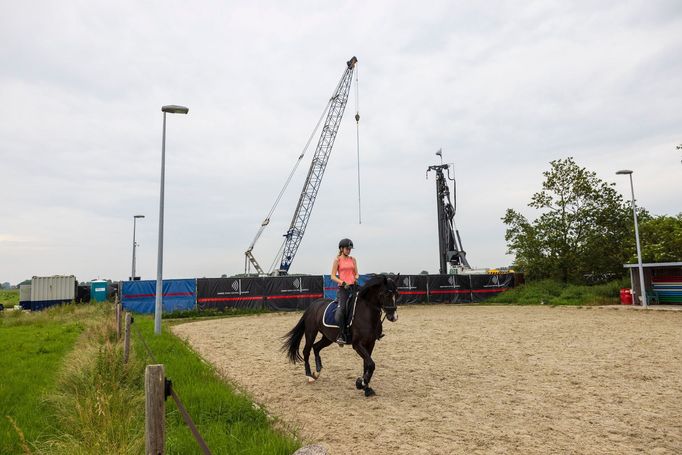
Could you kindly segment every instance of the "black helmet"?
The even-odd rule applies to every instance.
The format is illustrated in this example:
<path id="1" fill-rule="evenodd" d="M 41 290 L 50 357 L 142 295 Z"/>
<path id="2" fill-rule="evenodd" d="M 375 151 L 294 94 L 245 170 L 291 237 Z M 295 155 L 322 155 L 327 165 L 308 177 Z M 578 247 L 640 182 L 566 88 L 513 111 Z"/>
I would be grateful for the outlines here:
<path id="1" fill-rule="evenodd" d="M 339 249 L 346 247 L 353 249 L 354 247 L 352 240 L 351 240 L 347 238 L 343 238 L 339 243 Z"/>

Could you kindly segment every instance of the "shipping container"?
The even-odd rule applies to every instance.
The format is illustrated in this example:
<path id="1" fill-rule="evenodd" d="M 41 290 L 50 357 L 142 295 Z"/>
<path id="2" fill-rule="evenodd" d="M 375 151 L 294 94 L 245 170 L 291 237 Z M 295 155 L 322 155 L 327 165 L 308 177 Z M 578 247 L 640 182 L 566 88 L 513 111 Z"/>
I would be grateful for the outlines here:
<path id="1" fill-rule="evenodd" d="M 58 304 L 74 301 L 76 297 L 77 287 L 77 279 L 72 275 L 69 276 L 33 277 L 31 283 L 31 310 L 40 310 Z"/>
<path id="2" fill-rule="evenodd" d="M 31 301 L 31 285 L 20 285 L 20 290 L 19 294 L 20 294 L 19 302 L 23 310 L 24 309 L 30 309 Z"/>

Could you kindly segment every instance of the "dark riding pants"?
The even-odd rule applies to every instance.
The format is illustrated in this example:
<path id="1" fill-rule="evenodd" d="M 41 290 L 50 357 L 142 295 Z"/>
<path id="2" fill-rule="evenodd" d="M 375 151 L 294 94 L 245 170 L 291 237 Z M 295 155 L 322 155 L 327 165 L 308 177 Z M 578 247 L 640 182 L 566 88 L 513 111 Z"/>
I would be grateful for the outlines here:
<path id="1" fill-rule="evenodd" d="M 337 291 L 337 301 L 338 301 L 341 314 L 340 315 L 340 322 L 341 327 L 345 332 L 345 327 L 347 326 L 349 317 L 348 313 L 350 304 L 349 303 L 350 298 L 353 293 L 353 288 L 352 286 L 347 289 L 343 287 L 339 287 Z"/>

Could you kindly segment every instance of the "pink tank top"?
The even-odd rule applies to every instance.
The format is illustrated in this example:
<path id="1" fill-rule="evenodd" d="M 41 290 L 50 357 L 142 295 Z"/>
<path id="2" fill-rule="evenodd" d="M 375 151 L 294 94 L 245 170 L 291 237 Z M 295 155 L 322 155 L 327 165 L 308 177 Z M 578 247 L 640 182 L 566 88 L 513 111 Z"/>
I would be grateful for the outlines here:
<path id="1" fill-rule="evenodd" d="M 352 258 L 341 255 L 338 258 L 338 275 L 341 280 L 346 282 L 347 284 L 351 284 L 355 283 L 355 276 L 356 272 L 354 262 Z"/>

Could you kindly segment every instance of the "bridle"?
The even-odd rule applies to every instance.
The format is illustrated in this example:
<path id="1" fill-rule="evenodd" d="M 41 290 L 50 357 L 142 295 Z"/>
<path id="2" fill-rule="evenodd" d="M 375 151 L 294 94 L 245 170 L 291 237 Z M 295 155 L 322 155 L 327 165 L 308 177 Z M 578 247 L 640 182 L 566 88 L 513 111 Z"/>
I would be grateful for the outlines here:
<path id="1" fill-rule="evenodd" d="M 396 301 L 399 294 L 397 290 L 390 290 L 381 293 L 380 298 L 381 304 L 381 308 L 383 315 L 381 322 L 383 323 L 389 311 L 393 312 L 397 311 L 397 306 Z M 389 294 L 392 298 L 388 300 L 393 304 L 391 305 L 384 305 L 385 298 Z"/>

